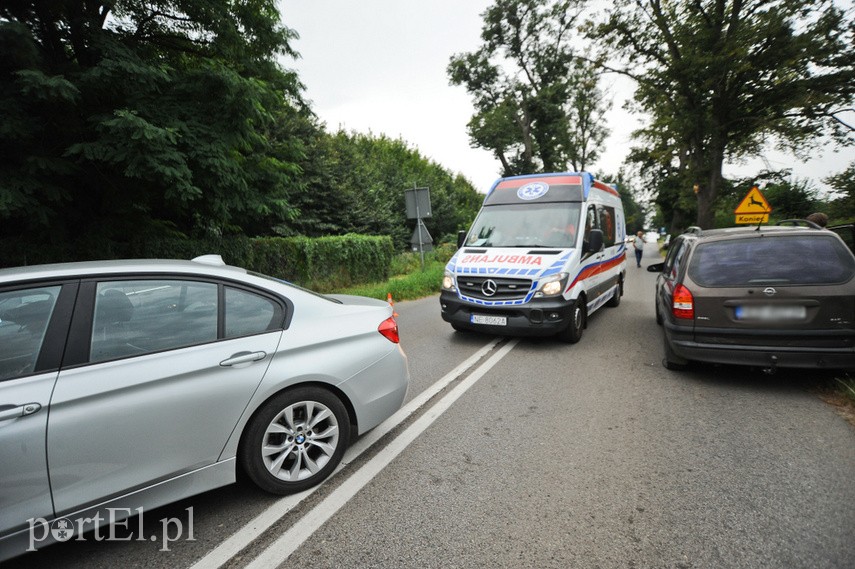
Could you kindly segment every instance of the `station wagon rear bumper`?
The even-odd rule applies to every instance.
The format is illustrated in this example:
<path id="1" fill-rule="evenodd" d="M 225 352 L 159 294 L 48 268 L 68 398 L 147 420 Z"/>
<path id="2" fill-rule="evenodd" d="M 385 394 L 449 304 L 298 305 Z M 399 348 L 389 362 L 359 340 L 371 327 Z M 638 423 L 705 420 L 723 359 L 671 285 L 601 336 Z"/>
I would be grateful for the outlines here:
<path id="1" fill-rule="evenodd" d="M 826 330 L 812 331 L 808 334 L 802 332 L 805 336 L 804 344 L 799 345 L 789 341 L 786 346 L 774 341 L 787 336 L 779 330 L 751 330 L 752 342 L 748 344 L 735 343 L 719 336 L 708 336 L 711 341 L 705 341 L 703 336 L 694 333 L 692 327 L 676 326 L 666 321 L 665 326 L 666 338 L 675 354 L 688 360 L 714 363 L 764 367 L 798 368 L 855 369 L 855 330 Z M 822 345 L 821 339 L 829 340 L 825 343 L 834 345 Z M 745 335 L 746 331 L 741 331 L 739 335 Z"/>

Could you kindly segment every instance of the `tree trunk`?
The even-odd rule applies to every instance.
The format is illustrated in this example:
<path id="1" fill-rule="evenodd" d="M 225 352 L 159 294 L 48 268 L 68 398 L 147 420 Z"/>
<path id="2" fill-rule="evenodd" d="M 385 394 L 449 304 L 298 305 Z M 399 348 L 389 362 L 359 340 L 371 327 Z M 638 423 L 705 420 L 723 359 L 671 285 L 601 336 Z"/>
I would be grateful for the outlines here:
<path id="1" fill-rule="evenodd" d="M 723 177 L 724 145 L 720 136 L 713 135 L 712 139 L 708 148 L 708 160 L 705 175 L 700 178 L 707 180 L 700 185 L 697 195 L 698 204 L 697 219 L 697 225 L 703 229 L 710 229 L 715 227 L 715 205 L 722 183 Z"/>
<path id="2" fill-rule="evenodd" d="M 512 172 L 511 167 L 504 153 L 504 149 L 498 149 L 494 151 L 496 156 L 500 161 L 502 166 L 503 172 L 503 176 L 505 177 L 514 175 L 514 172 Z"/>

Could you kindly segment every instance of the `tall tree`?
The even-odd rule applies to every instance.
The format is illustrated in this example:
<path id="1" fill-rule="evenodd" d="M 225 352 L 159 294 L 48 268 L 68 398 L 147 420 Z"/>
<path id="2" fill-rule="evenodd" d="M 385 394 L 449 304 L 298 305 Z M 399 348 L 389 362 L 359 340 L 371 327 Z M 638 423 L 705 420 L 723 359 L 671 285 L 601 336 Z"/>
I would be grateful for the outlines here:
<path id="1" fill-rule="evenodd" d="M 646 204 L 649 198 L 642 189 L 638 188 L 625 169 L 621 168 L 616 175 L 601 173 L 596 173 L 596 178 L 609 184 L 613 184 L 618 190 L 623 207 L 626 228 L 626 235 L 634 235 L 645 228 L 647 215 Z"/>
<path id="2" fill-rule="evenodd" d="M 280 69 L 275 59 L 278 54 L 294 54 L 289 43 L 296 34 L 280 24 L 275 0 L 182 0 L 150 1 L 143 0 L 30 2 L 10 0 L 0 5 L 0 107 L 5 111 L 0 119 L 0 217 L 3 234 L 46 234 L 62 243 L 79 232 L 96 243 L 169 230 L 183 234 L 219 234 L 238 231 L 262 218 L 285 219 L 293 212 L 284 197 L 303 151 L 301 142 L 276 123 L 308 112 L 300 99 L 301 87 L 295 75 Z"/>
<path id="3" fill-rule="evenodd" d="M 501 163 L 504 175 L 563 170 L 572 164 L 573 169 L 584 169 L 598 157 L 599 146 L 608 132 L 600 120 L 608 105 L 599 89 L 592 66 L 575 56 L 572 40 L 578 36 L 573 29 L 584 5 L 584 0 L 496 0 L 495 4 L 485 11 L 481 48 L 474 52 L 455 55 L 451 58 L 448 73 L 452 84 L 465 86 L 474 99 L 476 111 L 468 126 L 472 143 L 492 152 Z"/>
<path id="4" fill-rule="evenodd" d="M 415 186 L 430 188 L 432 217 L 426 220 L 427 227 L 436 242 L 466 227 L 474 218 L 484 197 L 464 178 L 427 159 L 403 141 L 385 137 L 339 131 L 333 134 L 320 133 L 314 138 L 303 167 L 305 186 L 289 194 L 289 201 L 300 210 L 300 216 L 278 229 L 283 234 L 299 233 L 314 236 L 353 232 L 390 235 L 399 249 L 407 247 L 415 224 L 406 219 L 404 191 Z"/>
<path id="5" fill-rule="evenodd" d="M 590 38 L 610 47 L 623 64 L 616 70 L 637 80 L 636 106 L 651 117 L 651 123 L 638 134 L 647 145 L 670 151 L 669 159 L 688 183 L 697 186 L 697 224 L 704 228 L 713 226 L 716 200 L 723 183 L 722 169 L 726 160 L 757 155 L 769 140 L 795 152 L 808 150 L 823 134 L 833 136 L 838 143 L 853 143 L 845 137 L 845 127 L 833 118 L 834 112 L 855 97 L 855 26 L 832 0 L 678 0 L 670 3 L 659 0 L 614 0 L 602 24 L 588 27 Z"/>
<path id="6" fill-rule="evenodd" d="M 851 162 L 844 171 L 829 177 L 824 181 L 831 186 L 835 193 L 835 197 L 830 201 L 828 214 L 831 219 L 839 222 L 848 221 L 850 222 L 855 221 L 855 162 Z"/>

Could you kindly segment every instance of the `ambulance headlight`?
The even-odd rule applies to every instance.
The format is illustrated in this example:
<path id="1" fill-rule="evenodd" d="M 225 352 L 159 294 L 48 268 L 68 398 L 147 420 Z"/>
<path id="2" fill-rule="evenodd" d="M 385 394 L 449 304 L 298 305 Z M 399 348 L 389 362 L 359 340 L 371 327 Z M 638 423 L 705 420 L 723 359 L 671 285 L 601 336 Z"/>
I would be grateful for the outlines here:
<path id="1" fill-rule="evenodd" d="M 568 277 L 568 273 L 560 273 L 560 274 L 549 277 L 545 280 L 543 282 L 534 296 L 538 297 L 557 296 L 563 293 Z"/>
<path id="2" fill-rule="evenodd" d="M 446 271 L 442 283 L 442 290 L 454 291 L 456 290 L 453 276 L 450 272 Z"/>

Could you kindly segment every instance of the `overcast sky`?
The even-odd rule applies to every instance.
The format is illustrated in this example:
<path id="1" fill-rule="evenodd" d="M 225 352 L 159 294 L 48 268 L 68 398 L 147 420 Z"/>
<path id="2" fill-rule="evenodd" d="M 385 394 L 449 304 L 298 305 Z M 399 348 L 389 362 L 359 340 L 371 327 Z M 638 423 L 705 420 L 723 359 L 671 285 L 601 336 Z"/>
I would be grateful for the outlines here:
<path id="1" fill-rule="evenodd" d="M 449 85 L 446 67 L 452 54 L 477 50 L 480 44 L 481 16 L 492 0 L 280 0 L 283 22 L 301 35 L 292 45 L 301 55 L 301 59 L 283 61 L 283 66 L 297 70 L 314 111 L 332 132 L 339 128 L 404 140 L 411 147 L 454 173 L 460 172 L 472 182 L 479 191 L 486 192 L 500 174 L 500 164 L 488 151 L 470 148 L 466 125 L 475 110 L 464 88 Z M 605 84 L 614 95 L 613 109 L 608 116 L 608 126 L 612 133 L 606 143 L 607 151 L 589 170 L 616 173 L 626 156 L 630 145 L 629 135 L 640 120 L 622 110 L 623 101 L 631 92 L 631 83 L 615 77 L 606 77 Z M 795 177 L 812 181 L 817 188 L 824 187 L 820 179 L 843 171 L 855 158 L 855 149 L 851 148 L 835 153 L 830 149 L 808 163 L 771 151 L 764 153 L 772 168 L 793 167 Z M 731 165 L 725 168 L 725 176 L 749 176 L 764 166 L 761 160 L 753 160 L 746 165 Z M 855 123 L 855 112 L 846 119 Z"/>

